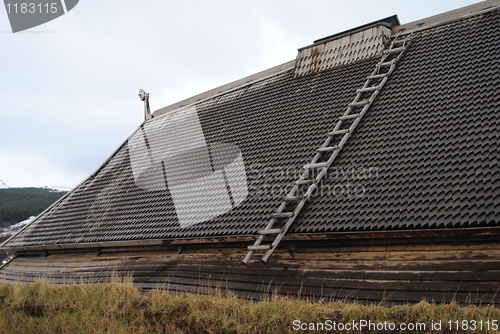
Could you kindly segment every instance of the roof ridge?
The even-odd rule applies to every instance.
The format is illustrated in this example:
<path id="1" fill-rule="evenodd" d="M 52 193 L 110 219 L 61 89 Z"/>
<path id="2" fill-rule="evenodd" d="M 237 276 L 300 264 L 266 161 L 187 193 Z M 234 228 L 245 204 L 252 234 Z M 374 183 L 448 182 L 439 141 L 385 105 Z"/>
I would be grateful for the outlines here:
<path id="1" fill-rule="evenodd" d="M 228 93 L 246 86 L 251 85 L 282 73 L 294 68 L 295 64 L 295 59 L 290 61 L 263 71 L 254 74 L 207 91 L 165 107 L 159 109 L 153 112 L 153 116 L 158 116 L 177 109 L 190 106 L 215 97 Z"/>
<path id="2" fill-rule="evenodd" d="M 158 116 L 180 108 L 190 106 L 195 104 L 221 95 L 266 79 L 273 76 L 288 70 L 294 68 L 296 59 L 290 61 L 232 82 L 215 88 L 159 109 L 154 111 L 153 115 Z M 500 0 L 487 0 L 481 2 L 418 20 L 401 25 L 392 28 L 393 35 L 404 29 L 408 31 L 414 29 L 417 25 L 421 25 L 419 31 L 428 29 L 462 19 L 495 10 L 500 8 Z M 314 41 L 319 44 L 323 43 L 325 38 Z M 380 20 L 369 23 L 368 25 L 379 22 Z M 327 36 L 326 39 L 338 35 Z M 304 47 L 305 48 L 312 47 L 312 45 Z"/>
<path id="3" fill-rule="evenodd" d="M 426 30 L 474 16 L 486 13 L 491 11 L 500 9 L 500 0 L 488 0 L 446 12 L 425 18 L 414 21 L 398 26 L 392 28 L 392 33 L 394 34 L 404 30 L 409 31 L 420 25 L 419 31 Z"/>

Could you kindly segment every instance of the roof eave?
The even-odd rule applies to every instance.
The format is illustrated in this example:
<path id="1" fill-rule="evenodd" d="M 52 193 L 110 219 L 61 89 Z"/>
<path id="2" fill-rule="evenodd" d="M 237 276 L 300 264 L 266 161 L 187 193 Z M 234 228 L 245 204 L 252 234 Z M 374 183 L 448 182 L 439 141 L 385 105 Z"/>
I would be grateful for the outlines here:
<path id="1" fill-rule="evenodd" d="M 500 226 L 493 226 L 491 227 L 444 228 L 436 229 L 410 229 L 388 230 L 360 231 L 351 231 L 311 233 L 293 233 L 284 237 L 284 241 L 328 240 L 343 239 L 365 239 L 398 238 L 431 237 L 456 236 L 500 235 Z M 233 243 L 246 243 L 255 241 L 254 236 L 236 236 L 211 237 L 186 238 L 180 239 L 160 239 L 98 242 L 74 244 L 48 245 L 44 246 L 8 247 L 0 248 L 0 250 L 20 252 L 60 250 L 70 250 L 126 247 L 149 246 L 176 246 L 194 244 Z"/>

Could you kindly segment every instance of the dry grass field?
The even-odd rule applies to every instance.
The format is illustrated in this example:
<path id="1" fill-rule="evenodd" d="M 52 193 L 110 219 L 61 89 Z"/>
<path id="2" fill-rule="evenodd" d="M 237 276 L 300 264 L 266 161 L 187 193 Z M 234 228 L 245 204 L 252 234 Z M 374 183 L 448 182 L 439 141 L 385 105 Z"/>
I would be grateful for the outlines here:
<path id="1" fill-rule="evenodd" d="M 215 295 L 184 293 L 172 293 L 166 290 L 141 291 L 125 280 L 116 279 L 111 283 L 92 285 L 79 284 L 55 286 L 42 281 L 28 285 L 14 285 L 0 284 L 0 333 L 7 333 L 213 333 L 319 333 L 328 332 L 363 333 L 499 333 L 495 325 L 500 317 L 500 309 L 492 305 L 433 304 L 425 301 L 411 305 L 370 305 L 341 301 L 309 301 L 275 296 L 265 300 L 257 301 L 240 298 L 222 292 Z M 401 324 L 413 329 L 402 330 Z M 426 327 L 416 327 L 417 323 Z"/>

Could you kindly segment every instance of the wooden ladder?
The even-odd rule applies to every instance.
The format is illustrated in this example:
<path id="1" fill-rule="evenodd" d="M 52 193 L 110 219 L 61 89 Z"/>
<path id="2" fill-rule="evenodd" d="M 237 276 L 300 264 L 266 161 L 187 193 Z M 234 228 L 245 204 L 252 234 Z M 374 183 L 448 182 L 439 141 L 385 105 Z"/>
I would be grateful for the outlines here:
<path id="1" fill-rule="evenodd" d="M 270 215 L 270 220 L 265 228 L 259 232 L 259 236 L 253 244 L 248 246 L 248 252 L 242 263 L 247 264 L 253 255 L 255 251 L 266 251 L 260 261 L 266 262 L 272 254 L 299 214 L 304 206 L 327 173 L 328 169 L 332 164 L 364 115 L 368 110 L 394 70 L 398 62 L 402 58 L 412 39 L 414 34 L 420 26 L 417 27 L 403 38 L 401 36 L 404 30 L 400 31 L 384 51 L 373 72 L 367 77 L 363 86 L 356 90 L 356 96 L 348 106 L 346 111 L 338 120 L 333 130 L 328 133 L 325 141 L 317 150 L 311 161 L 303 167 L 304 170 L 299 179 L 294 181 L 294 185 L 290 192 L 283 198 L 281 204 L 276 211 Z M 273 243 L 261 244 L 267 235 L 275 236 Z M 312 170 L 320 171 L 316 177 L 310 176 Z"/>

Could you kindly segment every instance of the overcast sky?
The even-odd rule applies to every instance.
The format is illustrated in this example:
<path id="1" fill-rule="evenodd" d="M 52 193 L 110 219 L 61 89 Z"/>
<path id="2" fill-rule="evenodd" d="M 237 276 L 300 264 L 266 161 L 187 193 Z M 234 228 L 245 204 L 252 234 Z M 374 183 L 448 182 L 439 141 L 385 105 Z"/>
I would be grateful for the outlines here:
<path id="1" fill-rule="evenodd" d="M 135 129 L 143 120 L 143 106 L 137 95 L 140 87 L 150 93 L 151 109 L 155 110 L 224 84 L 294 59 L 298 48 L 311 44 L 314 40 L 397 13 L 402 24 L 479 2 L 472 0 L 422 0 L 409 2 L 392 0 L 324 1 L 267 0 L 239 1 L 80 0 L 79 4 L 65 15 L 45 24 L 13 35 L 5 9 L 0 7 L 0 178 L 10 187 L 45 186 L 75 186 L 100 166 Z"/>

